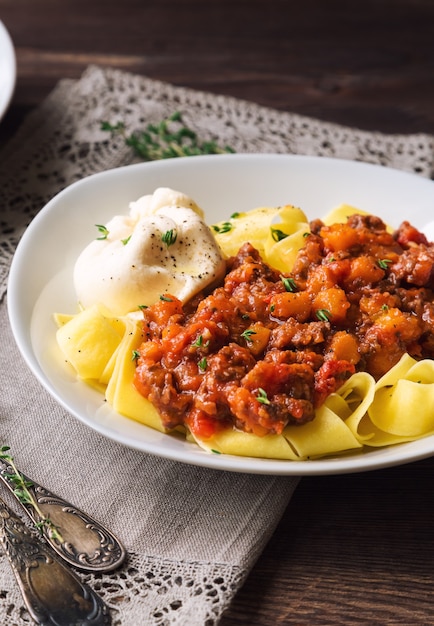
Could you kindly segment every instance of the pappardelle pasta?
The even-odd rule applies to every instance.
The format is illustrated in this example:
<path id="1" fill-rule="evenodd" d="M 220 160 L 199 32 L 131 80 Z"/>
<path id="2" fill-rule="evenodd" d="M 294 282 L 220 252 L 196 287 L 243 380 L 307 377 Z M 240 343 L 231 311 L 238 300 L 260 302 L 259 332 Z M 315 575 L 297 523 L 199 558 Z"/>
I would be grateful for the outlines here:
<path id="1" fill-rule="evenodd" d="M 226 266 L 224 278 L 210 279 L 200 290 L 182 301 L 175 292 L 162 292 L 157 301 L 116 316 L 101 300 L 74 314 L 56 314 L 58 346 L 77 376 L 100 391 L 116 412 L 166 433 L 182 432 L 187 439 L 214 453 L 298 461 L 408 442 L 434 433 L 434 248 L 419 231 L 405 221 L 395 232 L 377 217 L 343 204 L 321 220 L 310 222 L 300 208 L 289 205 L 282 207 L 261 207 L 229 218 L 210 227 Z"/>

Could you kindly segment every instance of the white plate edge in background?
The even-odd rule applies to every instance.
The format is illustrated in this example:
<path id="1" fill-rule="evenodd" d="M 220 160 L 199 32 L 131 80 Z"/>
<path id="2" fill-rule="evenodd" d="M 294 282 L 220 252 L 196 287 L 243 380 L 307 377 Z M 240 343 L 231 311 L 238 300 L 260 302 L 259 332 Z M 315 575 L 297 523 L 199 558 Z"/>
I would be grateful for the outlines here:
<path id="1" fill-rule="evenodd" d="M 0 121 L 8 108 L 14 92 L 16 81 L 16 58 L 13 44 L 7 28 L 0 19 Z"/>

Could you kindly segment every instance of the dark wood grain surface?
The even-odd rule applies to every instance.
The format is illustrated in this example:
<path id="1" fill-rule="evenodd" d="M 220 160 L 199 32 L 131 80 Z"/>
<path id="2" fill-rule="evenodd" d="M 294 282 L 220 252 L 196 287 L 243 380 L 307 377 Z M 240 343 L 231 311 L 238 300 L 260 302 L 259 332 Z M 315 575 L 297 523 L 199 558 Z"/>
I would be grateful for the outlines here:
<path id="1" fill-rule="evenodd" d="M 39 103 L 62 77 L 78 78 L 89 63 L 117 67 L 176 84 L 247 99 L 264 105 L 366 129 L 397 133 L 434 132 L 434 1 L 421 0 L 223 0 L 0 0 L 0 18 L 9 30 L 16 46 L 19 79 L 12 105 L 0 127 L 0 142 L 11 136 L 26 113 Z M 434 624 L 434 498 L 432 492 L 434 461 L 429 459 L 404 466 L 362 474 L 303 478 L 282 520 L 239 594 L 221 622 L 222 626 L 296 626 L 380 624 L 408 626 Z"/>

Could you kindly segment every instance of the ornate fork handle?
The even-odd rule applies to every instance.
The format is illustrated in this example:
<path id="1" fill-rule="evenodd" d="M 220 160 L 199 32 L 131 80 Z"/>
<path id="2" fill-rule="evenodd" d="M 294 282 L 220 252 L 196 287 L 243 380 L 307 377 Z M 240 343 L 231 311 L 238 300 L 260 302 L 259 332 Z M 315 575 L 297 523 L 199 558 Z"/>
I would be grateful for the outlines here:
<path id="1" fill-rule="evenodd" d="M 125 549 L 117 538 L 106 528 L 81 510 L 60 497 L 52 493 L 20 472 L 22 478 L 28 486 L 28 490 L 34 498 L 42 515 L 32 505 L 17 498 L 31 519 L 40 529 L 45 539 L 60 557 L 70 564 L 82 570 L 96 572 L 107 572 L 116 568 L 124 561 L 126 554 Z M 6 460 L 0 458 L 0 478 L 16 497 L 15 490 L 16 486 L 11 477 L 13 469 Z M 50 520 L 50 526 L 43 522 Z M 59 533 L 52 533 L 54 527 Z"/>
<path id="2" fill-rule="evenodd" d="M 42 540 L 29 530 L 17 516 L 0 499 L 0 541 L 10 562 L 30 615 L 36 623 L 46 626 L 103 626 L 112 624 L 108 608 L 97 594 L 74 574 Z"/>

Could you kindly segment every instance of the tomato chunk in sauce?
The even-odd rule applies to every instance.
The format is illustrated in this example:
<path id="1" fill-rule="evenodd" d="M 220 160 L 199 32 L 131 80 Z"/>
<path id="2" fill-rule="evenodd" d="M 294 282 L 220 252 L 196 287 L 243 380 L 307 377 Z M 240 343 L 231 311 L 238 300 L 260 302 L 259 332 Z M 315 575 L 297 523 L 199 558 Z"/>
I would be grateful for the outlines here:
<path id="1" fill-rule="evenodd" d="M 225 281 L 210 293 L 198 296 L 184 306 L 171 294 L 163 294 L 159 302 L 144 310 L 144 330 L 146 339 L 140 347 L 134 382 L 138 390 L 155 405 L 165 426 L 171 429 L 183 424 L 200 437 L 208 437 L 220 429 L 232 427 L 261 436 L 270 433 L 281 433 L 287 424 L 303 424 L 315 418 L 316 409 L 356 371 L 368 371 L 377 379 L 392 367 L 406 351 L 415 358 L 434 358 L 434 248 L 419 231 L 406 222 L 392 235 L 382 221 L 374 216 L 353 215 L 346 223 L 328 226 L 315 219 L 292 269 L 283 275 L 263 262 L 258 252 L 248 243 L 244 244 L 236 256 L 228 259 Z"/>

